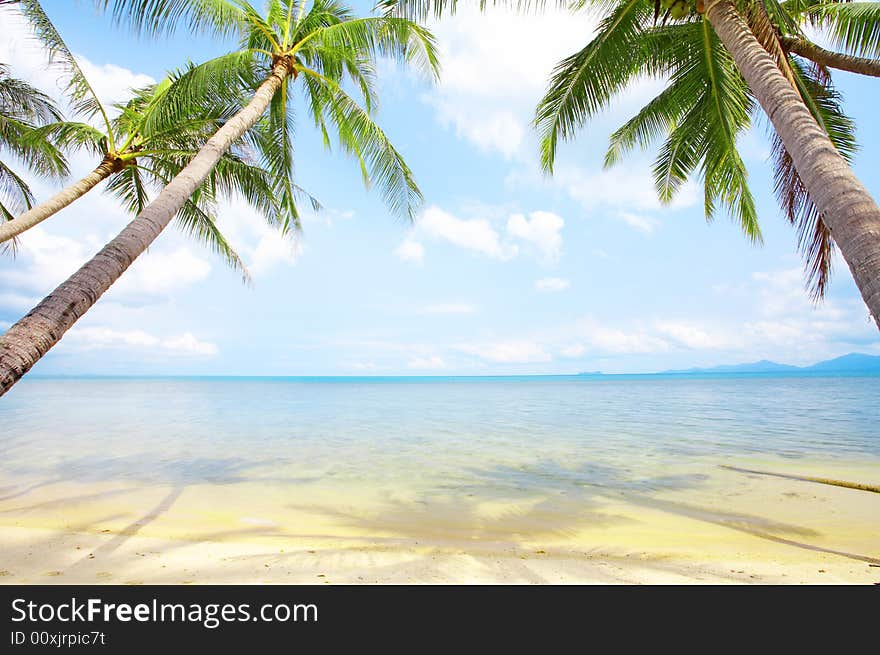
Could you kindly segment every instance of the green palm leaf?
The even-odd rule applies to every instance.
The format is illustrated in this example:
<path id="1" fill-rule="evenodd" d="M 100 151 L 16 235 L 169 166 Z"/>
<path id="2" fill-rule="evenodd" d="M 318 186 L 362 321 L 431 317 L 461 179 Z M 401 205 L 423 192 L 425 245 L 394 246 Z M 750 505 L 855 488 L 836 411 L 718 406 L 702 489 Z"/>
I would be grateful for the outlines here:
<path id="1" fill-rule="evenodd" d="M 623 0 L 615 5 L 600 24 L 595 37 L 585 48 L 560 62 L 553 72 L 545 95 L 539 103 L 534 121 L 539 134 L 542 168 L 552 173 L 559 139 L 568 139 L 589 119 L 610 103 L 611 99 L 633 79 L 640 67 L 642 50 L 639 39 L 642 33 L 642 27 L 653 13 L 653 2 L 649 0 Z"/>

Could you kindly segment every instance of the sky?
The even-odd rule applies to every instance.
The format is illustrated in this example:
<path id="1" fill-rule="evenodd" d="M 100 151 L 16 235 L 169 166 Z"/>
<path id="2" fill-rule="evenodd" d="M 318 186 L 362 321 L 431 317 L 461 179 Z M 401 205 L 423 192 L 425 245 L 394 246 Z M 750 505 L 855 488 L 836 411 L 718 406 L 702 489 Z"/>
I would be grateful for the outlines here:
<path id="1" fill-rule="evenodd" d="M 709 224 L 703 216 L 699 179 L 686 186 L 669 207 L 659 204 L 649 172 L 656 149 L 635 153 L 614 169 L 601 168 L 609 134 L 663 87 L 659 79 L 632 84 L 615 105 L 560 148 L 554 177 L 541 173 L 531 118 L 554 64 L 587 43 L 596 17 L 553 10 L 525 16 L 494 8 L 483 14 L 468 8 L 431 25 L 442 50 L 442 79 L 434 85 L 392 62 L 381 62 L 379 122 L 413 170 L 426 201 L 414 224 L 389 214 L 377 192 L 364 189 L 356 163 L 334 150 L 327 152 L 308 119 L 297 122 L 295 143 L 298 183 L 324 203 L 323 212 L 304 211 L 303 232 L 283 237 L 237 198 L 220 205 L 218 225 L 249 266 L 254 281 L 248 286 L 211 251 L 171 225 L 122 278 L 34 369 L 34 375 L 478 375 L 646 372 L 766 359 L 801 365 L 851 352 L 880 354 L 880 337 L 843 261 L 838 258 L 827 299 L 817 307 L 807 298 L 794 229 L 784 220 L 773 197 L 765 123 L 760 120 L 742 142 L 764 236 L 764 245 L 752 245 L 722 212 Z M 44 0 L 43 4 L 103 100 L 124 101 L 130 89 L 162 78 L 167 70 L 229 52 L 234 44 L 186 34 L 155 40 L 137 39 L 96 11 L 89 0 Z M 132 219 L 100 187 L 22 237 L 17 257 L 0 256 L 0 330 L 6 329 L 88 259 Z M 875 121 L 878 81 L 836 72 L 836 83 L 857 126 L 861 148 L 853 167 L 875 198 L 880 196 L 880 125 Z M 16 74 L 60 99 L 59 71 L 49 66 L 15 11 L 3 10 L 0 58 Z M 98 162 L 82 152 L 71 156 L 73 180 L 91 170 Z M 57 183 L 32 180 L 39 199 L 58 190 Z"/>

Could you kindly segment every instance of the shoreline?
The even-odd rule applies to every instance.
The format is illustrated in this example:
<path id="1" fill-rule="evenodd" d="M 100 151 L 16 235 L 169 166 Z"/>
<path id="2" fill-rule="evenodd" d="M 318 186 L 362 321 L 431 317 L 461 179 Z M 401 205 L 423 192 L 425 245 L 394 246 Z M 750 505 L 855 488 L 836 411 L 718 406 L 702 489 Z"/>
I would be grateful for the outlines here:
<path id="1" fill-rule="evenodd" d="M 111 553 L 105 551 L 116 535 L 57 531 L 48 529 L 2 527 L 0 533 L 5 553 L 0 584 L 495 584 L 873 584 L 880 581 L 880 567 L 822 552 L 795 562 L 768 551 L 761 558 L 704 559 L 638 551 L 539 549 L 479 549 L 466 551 L 459 547 L 426 546 L 415 543 L 346 543 L 302 544 L 286 549 L 253 542 L 193 542 L 133 536 Z"/>
<path id="2" fill-rule="evenodd" d="M 257 481 L 235 484 L 146 485 L 116 481 L 86 483 L 23 481 L 0 485 L 6 493 L 0 497 L 0 584 L 202 584 L 223 583 L 364 584 L 872 584 L 880 582 L 880 537 L 875 528 L 880 511 L 880 494 L 779 477 L 775 478 L 716 468 L 706 468 L 706 488 L 645 490 L 601 488 L 533 490 L 529 495 L 473 498 L 462 489 L 436 491 L 341 486 L 327 482 L 282 486 Z M 866 464 L 823 466 L 800 461 L 790 467 L 742 460 L 742 466 L 774 466 L 783 472 L 826 473 L 863 480 L 877 468 Z"/>

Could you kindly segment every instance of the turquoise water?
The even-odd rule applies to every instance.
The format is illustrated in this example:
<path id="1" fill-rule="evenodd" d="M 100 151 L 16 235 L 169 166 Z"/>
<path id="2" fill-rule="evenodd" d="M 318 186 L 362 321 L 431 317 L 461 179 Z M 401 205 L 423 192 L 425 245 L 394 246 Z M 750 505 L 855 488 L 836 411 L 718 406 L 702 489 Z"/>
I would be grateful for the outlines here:
<path id="1" fill-rule="evenodd" d="M 25 379 L 0 402 L 0 476 L 10 489 L 23 478 L 31 482 L 120 480 L 150 484 L 225 484 L 251 480 L 288 485 L 320 483 L 329 479 L 356 488 L 358 484 L 485 493 L 527 491 L 531 486 L 564 485 L 569 481 L 622 488 L 699 486 L 709 465 L 756 459 L 880 462 L 880 377 L 769 377 L 765 376 L 673 377 L 640 376 L 465 378 L 257 378 Z"/>

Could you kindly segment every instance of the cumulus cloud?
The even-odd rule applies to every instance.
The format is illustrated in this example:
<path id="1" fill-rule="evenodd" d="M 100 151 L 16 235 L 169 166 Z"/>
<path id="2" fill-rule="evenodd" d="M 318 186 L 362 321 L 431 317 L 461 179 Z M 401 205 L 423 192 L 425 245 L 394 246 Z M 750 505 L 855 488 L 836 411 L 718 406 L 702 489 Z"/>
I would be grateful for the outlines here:
<path id="1" fill-rule="evenodd" d="M 425 209 L 416 222 L 416 228 L 399 244 L 394 254 L 402 260 L 421 263 L 425 255 L 424 241 L 436 241 L 448 243 L 461 248 L 502 261 L 512 260 L 522 252 L 530 252 L 537 258 L 548 263 L 556 262 L 562 253 L 564 219 L 552 212 L 537 210 L 526 215 L 519 213 L 510 214 L 504 222 L 504 215 L 497 216 L 483 208 L 477 218 L 461 218 L 433 205 Z"/>
<path id="2" fill-rule="evenodd" d="M 535 289 L 541 292 L 558 292 L 569 288 L 571 284 L 569 279 L 554 277 L 547 277 L 535 281 Z"/>
<path id="3" fill-rule="evenodd" d="M 424 259 L 425 250 L 422 244 L 407 237 L 395 250 L 394 253 L 396 257 L 405 262 L 421 264 Z"/>
<path id="4" fill-rule="evenodd" d="M 732 341 L 724 334 L 716 330 L 712 330 L 696 322 L 676 320 L 659 320 L 654 323 L 656 330 L 661 334 L 688 348 L 700 350 L 724 348 L 731 345 Z"/>
<path id="5" fill-rule="evenodd" d="M 215 344 L 208 342 L 204 342 L 198 339 L 192 334 L 187 332 L 181 335 L 169 338 L 162 341 L 163 348 L 176 352 L 187 354 L 209 356 L 214 355 L 218 353 L 218 348 Z"/>
<path id="6" fill-rule="evenodd" d="M 617 217 L 631 227 L 646 234 L 652 234 L 660 223 L 651 216 L 645 216 L 628 212 L 618 212 Z"/>
<path id="7" fill-rule="evenodd" d="M 487 219 L 461 219 L 435 206 L 429 206 L 419 218 L 417 224 L 419 232 L 430 238 L 446 241 L 454 245 L 498 259 L 509 259 L 517 253 L 516 247 L 502 244 L 500 235 Z"/>
<path id="8" fill-rule="evenodd" d="M 580 342 L 561 347 L 560 353 L 563 357 L 576 358 L 583 356 L 587 351 L 586 347 Z"/>
<path id="9" fill-rule="evenodd" d="M 271 225 L 242 199 L 234 198 L 222 204 L 218 212 L 218 227 L 244 261 L 250 272 L 255 277 L 263 276 L 279 265 L 291 266 L 295 264 L 303 252 L 303 244 L 294 233 L 282 234 L 279 228 Z"/>
<path id="10" fill-rule="evenodd" d="M 564 220 L 556 214 L 545 211 L 532 211 L 528 219 L 521 214 L 514 214 L 507 220 L 507 233 L 515 238 L 531 243 L 538 251 L 543 258 L 550 261 L 558 260 L 562 251 L 562 240 L 561 231 L 564 225 Z"/>
<path id="11" fill-rule="evenodd" d="M 80 350 L 113 349 L 125 349 L 137 352 L 149 350 L 187 356 L 213 356 L 219 352 L 218 347 L 213 343 L 202 341 L 189 332 L 162 338 L 142 330 L 122 330 L 105 327 L 86 327 L 78 326 L 71 329 L 64 339 L 60 348 Z"/>
<path id="12" fill-rule="evenodd" d="M 494 363 L 515 364 L 523 363 L 546 362 L 552 360 L 552 355 L 547 352 L 541 344 L 535 341 L 524 339 L 510 339 L 508 340 L 491 341 L 480 343 L 465 343 L 455 346 L 458 350 L 481 358 Z"/>
<path id="13" fill-rule="evenodd" d="M 184 288 L 207 278 L 211 270 L 211 264 L 206 260 L 194 254 L 189 248 L 180 247 L 170 251 L 148 252 L 138 258 L 108 293 L 108 298 L 124 302 L 128 299 L 151 298 L 162 298 L 174 291 Z"/>
<path id="14" fill-rule="evenodd" d="M 27 306 L 45 295 L 82 266 L 100 248 L 96 239 L 80 240 L 53 234 L 37 226 L 21 236 L 18 257 L 7 267 L 0 269 L 0 282 L 10 290 L 0 302 L 13 309 L 24 309 L 15 301 L 19 298 Z M 183 245 L 170 251 L 158 249 L 141 255 L 107 294 L 107 298 L 123 303 L 134 304 L 162 299 L 172 292 L 186 287 L 205 279 L 211 271 L 211 264 Z"/>
<path id="15" fill-rule="evenodd" d="M 446 363 L 440 356 L 430 356 L 428 357 L 417 357 L 410 360 L 407 365 L 408 368 L 416 370 L 434 370 L 446 368 Z"/>
<path id="16" fill-rule="evenodd" d="M 58 101 L 60 106 L 70 108 L 63 94 L 64 84 L 61 78 L 62 71 L 59 66 L 49 65 L 48 56 L 33 36 L 30 26 L 15 5 L 1 9 L 4 37 L 0 43 L 0 60 L 9 65 L 14 76 L 27 80 Z M 99 99 L 112 116 L 115 111 L 111 105 L 128 99 L 130 89 L 138 88 L 156 82 L 151 76 L 135 72 L 112 63 L 96 63 L 79 53 L 73 53 L 79 65 Z"/>
<path id="17" fill-rule="evenodd" d="M 490 12 L 481 12 L 475 7 L 461 6 L 455 14 L 433 22 L 431 27 L 438 40 L 443 62 L 443 75 L 437 89 L 424 96 L 424 101 L 434 107 L 438 121 L 485 152 L 498 153 L 509 160 L 521 152 L 531 130 L 530 122 L 536 98 L 540 97 L 553 68 L 561 59 L 582 47 L 588 41 L 596 23 L 595 18 L 584 12 L 575 14 L 549 7 L 537 14 L 524 15 L 508 8 L 496 7 Z M 529 43 L 527 57 L 523 49 L 524 43 Z"/>

